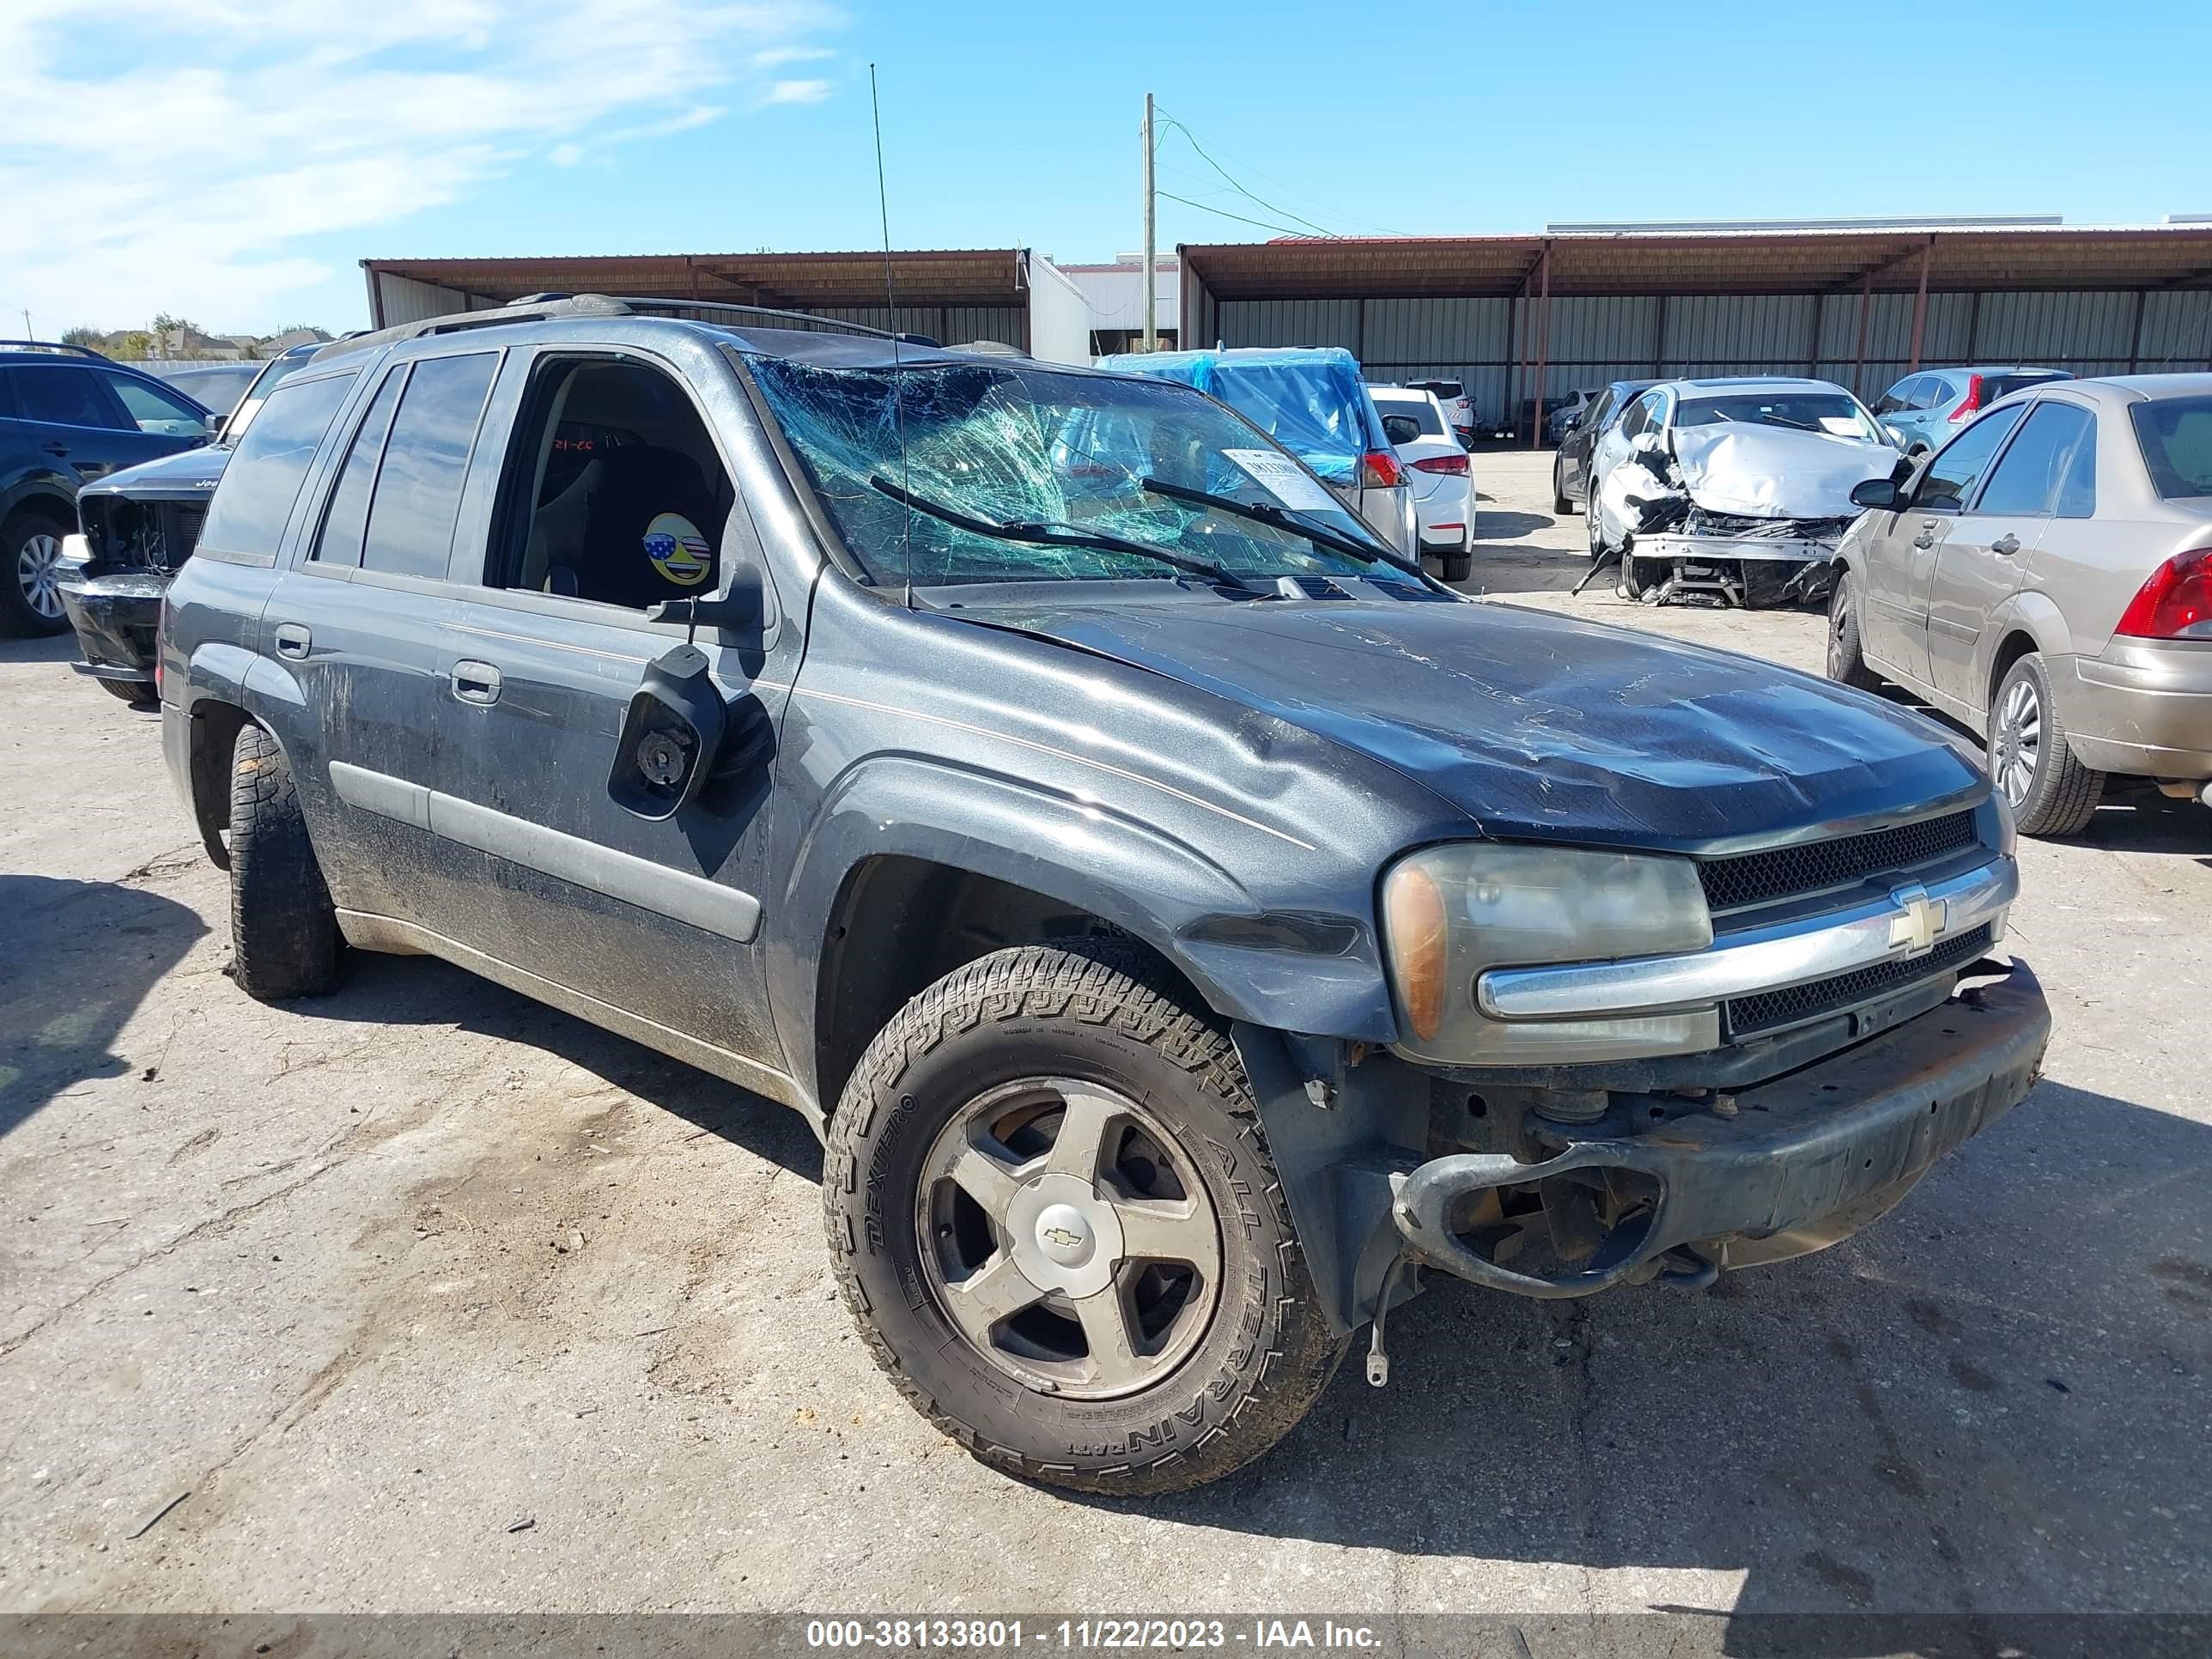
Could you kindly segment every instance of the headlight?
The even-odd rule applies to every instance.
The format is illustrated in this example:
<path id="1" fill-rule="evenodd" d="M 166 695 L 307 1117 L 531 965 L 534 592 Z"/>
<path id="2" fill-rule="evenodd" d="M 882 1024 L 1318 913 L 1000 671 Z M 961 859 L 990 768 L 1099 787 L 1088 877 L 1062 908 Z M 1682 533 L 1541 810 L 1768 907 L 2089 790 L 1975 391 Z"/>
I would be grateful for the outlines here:
<path id="1" fill-rule="evenodd" d="M 1598 961 L 1704 950 L 1713 942 L 1710 915 L 1694 866 L 1684 859 L 1589 850 L 1477 842 L 1438 846 L 1407 855 L 1386 872 L 1382 890 L 1383 935 L 1401 1023 L 1400 1049 L 1416 1057 L 1460 1064 L 1556 1064 L 1697 1051 L 1718 1046 L 1718 1018 L 1714 1009 L 1601 1019 L 1501 1020 L 1483 1014 L 1475 1000 L 1476 980 L 1491 968 Z"/>

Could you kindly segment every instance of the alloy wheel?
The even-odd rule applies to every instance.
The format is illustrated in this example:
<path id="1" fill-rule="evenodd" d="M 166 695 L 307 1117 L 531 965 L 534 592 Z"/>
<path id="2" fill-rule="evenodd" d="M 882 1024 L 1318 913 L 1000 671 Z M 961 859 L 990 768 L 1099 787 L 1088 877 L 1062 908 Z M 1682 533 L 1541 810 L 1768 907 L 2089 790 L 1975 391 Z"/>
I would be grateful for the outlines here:
<path id="1" fill-rule="evenodd" d="M 18 550 L 15 575 L 21 591 L 33 612 L 52 622 L 64 615 L 58 584 L 62 545 L 58 538 L 41 532 L 27 538 Z"/>
<path id="2" fill-rule="evenodd" d="M 2033 681 L 2024 675 L 2007 688 L 2001 703 L 1992 757 L 1992 770 L 2008 802 L 2016 807 L 2026 799 L 2034 782 L 2039 760 L 2042 719 L 2039 699 Z"/>
<path id="3" fill-rule="evenodd" d="M 1222 1262 L 1218 1218 L 1190 1157 L 1163 1123 L 1134 1101 L 1107 1086 L 1073 1079 L 1035 1078 L 994 1088 L 965 1105 L 935 1138 L 922 1167 L 915 1216 L 925 1273 L 937 1303 L 979 1355 L 1035 1392 L 1073 1399 L 1109 1399 L 1158 1382 L 1187 1357 L 1206 1332 L 1218 1291 Z"/>

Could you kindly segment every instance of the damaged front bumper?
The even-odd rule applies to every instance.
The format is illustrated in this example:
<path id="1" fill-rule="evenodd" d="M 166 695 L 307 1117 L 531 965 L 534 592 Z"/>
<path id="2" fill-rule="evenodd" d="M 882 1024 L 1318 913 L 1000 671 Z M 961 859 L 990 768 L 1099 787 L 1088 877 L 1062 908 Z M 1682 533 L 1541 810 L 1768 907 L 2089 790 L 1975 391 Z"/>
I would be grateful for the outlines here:
<path id="1" fill-rule="evenodd" d="M 91 575 L 82 568 L 64 573 L 58 586 L 67 615 L 75 629 L 83 659 L 73 665 L 78 672 L 96 678 L 153 687 L 155 642 L 162 600 L 172 578 L 168 572 L 128 570 L 111 574 Z"/>
<path id="2" fill-rule="evenodd" d="M 1501 1153 L 1447 1154 L 1392 1176 L 1391 1216 L 1407 1259 L 1492 1288 L 1544 1299 L 1571 1297 L 1659 1277 L 1708 1283 L 1718 1270 L 1785 1259 L 1839 1242 L 1890 1209 L 1942 1158 L 2021 1100 L 2038 1078 L 2051 1024 L 2039 982 L 2024 964 L 1978 964 L 1949 1000 L 1851 1048 L 1784 1076 L 1700 1100 L 1581 1126 L 1546 1125 L 1549 1156 L 1530 1164 Z M 1542 1190 L 1554 1237 L 1583 1236 L 1550 1273 L 1525 1271 L 1502 1258 L 1522 1231 L 1497 1221 L 1500 1193 L 1534 1186 Z M 1619 1221 L 1599 1227 L 1599 1196 Z"/>

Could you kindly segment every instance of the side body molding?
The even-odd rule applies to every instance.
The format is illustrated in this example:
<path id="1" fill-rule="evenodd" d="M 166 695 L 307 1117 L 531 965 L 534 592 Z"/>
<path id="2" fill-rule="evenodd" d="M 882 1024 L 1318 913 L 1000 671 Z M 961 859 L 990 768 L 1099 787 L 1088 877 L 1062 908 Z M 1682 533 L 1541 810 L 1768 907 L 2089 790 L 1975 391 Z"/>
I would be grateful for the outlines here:
<path id="1" fill-rule="evenodd" d="M 334 761 L 329 767 L 333 788 L 345 803 L 742 943 L 750 942 L 758 931 L 761 907 L 754 895 L 367 769 Z"/>

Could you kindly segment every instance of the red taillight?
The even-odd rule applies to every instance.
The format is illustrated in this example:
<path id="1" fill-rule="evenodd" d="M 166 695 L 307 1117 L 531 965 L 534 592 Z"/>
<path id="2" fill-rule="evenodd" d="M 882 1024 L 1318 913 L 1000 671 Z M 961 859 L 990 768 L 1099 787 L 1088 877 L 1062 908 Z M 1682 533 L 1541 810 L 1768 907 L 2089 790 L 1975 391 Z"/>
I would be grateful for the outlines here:
<path id="1" fill-rule="evenodd" d="M 2157 568 L 2134 596 L 2114 630 L 2124 636 L 2151 639 L 2212 638 L 2212 548 L 2177 554 Z"/>
<path id="2" fill-rule="evenodd" d="M 1414 469 L 1434 474 L 1458 476 L 1466 476 L 1470 470 L 1467 455 L 1460 454 L 1415 459 L 1412 464 Z"/>
<path id="3" fill-rule="evenodd" d="M 1978 374 L 1969 375 L 1966 397 L 1948 418 L 1951 423 L 1963 422 L 1982 408 L 1984 391 L 1984 377 Z"/>
<path id="4" fill-rule="evenodd" d="M 1363 458 L 1362 482 L 1365 487 L 1389 488 L 1398 486 L 1404 482 L 1403 472 L 1395 454 L 1387 450 L 1367 452 Z"/>

